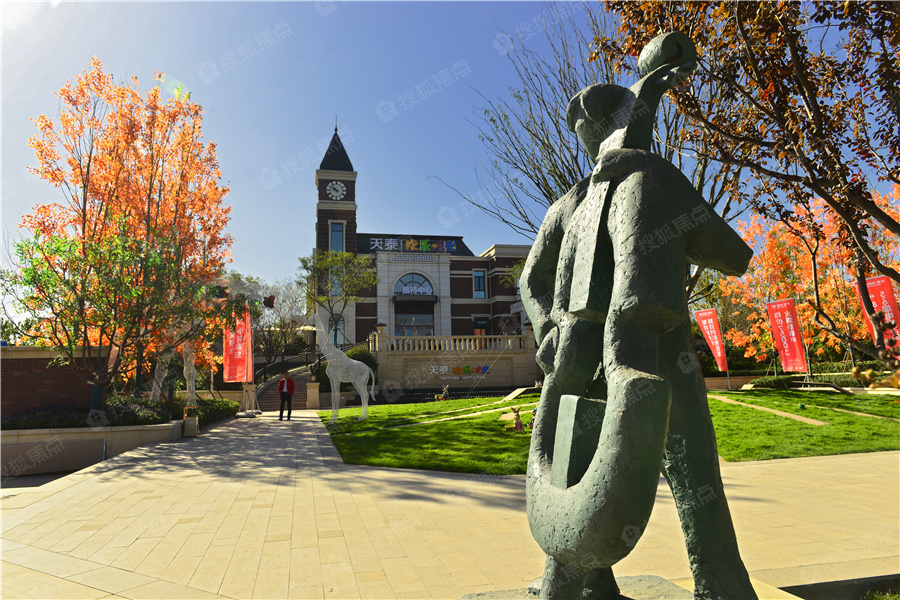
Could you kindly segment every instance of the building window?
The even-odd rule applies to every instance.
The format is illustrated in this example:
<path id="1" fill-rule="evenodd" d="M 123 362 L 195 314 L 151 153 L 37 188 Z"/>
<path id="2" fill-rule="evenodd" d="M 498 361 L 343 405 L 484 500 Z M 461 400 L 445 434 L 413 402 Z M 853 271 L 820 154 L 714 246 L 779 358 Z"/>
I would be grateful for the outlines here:
<path id="1" fill-rule="evenodd" d="M 490 317 L 483 316 L 479 317 L 473 317 L 474 335 L 487 335 L 487 332 L 490 327 Z"/>
<path id="2" fill-rule="evenodd" d="M 409 273 L 400 278 L 395 285 L 394 292 L 395 295 L 434 295 L 433 287 L 426 277 L 416 273 Z"/>
<path id="3" fill-rule="evenodd" d="M 473 286 L 474 292 L 473 297 L 477 299 L 484 299 L 486 296 L 486 290 L 485 271 L 481 270 L 477 270 L 473 272 Z"/>
<path id="4" fill-rule="evenodd" d="M 395 335 L 400 336 L 434 336 L 434 314 L 407 314 L 395 313 Z"/>
<path id="5" fill-rule="evenodd" d="M 345 327 L 344 318 L 340 315 L 332 315 L 329 320 L 329 334 L 331 342 L 334 346 L 339 346 L 345 343 Z"/>
<path id="6" fill-rule="evenodd" d="M 330 223 L 330 250 L 336 252 L 340 252 L 344 251 L 344 223 Z"/>

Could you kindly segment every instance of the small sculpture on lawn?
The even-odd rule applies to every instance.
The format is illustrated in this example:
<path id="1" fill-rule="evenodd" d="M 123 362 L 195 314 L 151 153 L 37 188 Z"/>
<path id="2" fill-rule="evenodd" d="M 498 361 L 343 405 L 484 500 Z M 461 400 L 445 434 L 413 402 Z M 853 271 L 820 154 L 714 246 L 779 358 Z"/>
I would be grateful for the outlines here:
<path id="1" fill-rule="evenodd" d="M 366 385 L 371 377 L 371 395 L 374 402 L 374 393 L 375 375 L 371 368 L 364 363 L 352 359 L 339 349 L 334 346 L 330 338 L 331 331 L 326 336 L 326 330 L 320 314 L 316 312 L 316 329 L 320 348 L 327 362 L 326 373 L 329 379 L 332 393 L 332 413 L 329 424 L 334 424 L 338 418 L 340 403 L 340 386 L 342 382 L 350 382 L 361 397 L 362 412 L 358 420 L 363 422 L 367 417 L 367 410 L 369 395 Z"/>
<path id="2" fill-rule="evenodd" d="M 715 436 L 707 404 L 705 384 L 693 346 L 685 289 L 687 268 L 691 263 L 733 275 L 744 274 L 753 252 L 711 207 L 677 168 L 649 150 L 661 95 L 685 79 L 696 68 L 697 50 L 687 35 L 675 32 L 655 37 L 637 60 L 642 78 L 629 89 L 613 84 L 592 85 L 578 93 L 568 106 L 566 121 L 598 163 L 592 173 L 549 208 L 521 275 L 521 294 L 539 345 L 537 361 L 546 374 L 534 426 L 527 471 L 527 511 L 531 531 L 547 556 L 540 598 L 619 598 L 611 567 L 632 551 L 646 527 L 656 497 L 660 469 L 669 483 L 682 524 L 694 578 L 696 598 L 756 598 L 741 560 L 719 470 Z"/>
<path id="3" fill-rule="evenodd" d="M 520 414 L 520 409 L 513 406 L 512 410 L 514 415 L 514 426 L 515 430 L 520 432 L 524 431 L 524 426 Z"/>
<path id="4" fill-rule="evenodd" d="M 449 384 L 445 385 L 441 394 L 435 394 L 434 398 L 436 402 L 437 401 L 445 401 L 450 399 Z"/>

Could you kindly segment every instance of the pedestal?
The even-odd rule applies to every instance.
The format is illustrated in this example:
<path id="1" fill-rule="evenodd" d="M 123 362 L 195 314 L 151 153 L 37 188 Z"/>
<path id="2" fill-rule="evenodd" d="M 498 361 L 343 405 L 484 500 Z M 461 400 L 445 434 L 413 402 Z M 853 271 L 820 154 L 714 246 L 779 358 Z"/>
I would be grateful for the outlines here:
<path id="1" fill-rule="evenodd" d="M 631 576 L 629 577 L 617 577 L 616 581 L 620 589 L 619 599 L 607 599 L 611 600 L 693 600 L 693 593 L 658 576 Z M 540 578 L 532 582 L 529 587 L 513 590 L 467 594 L 460 600 L 537 600 L 540 586 Z"/>

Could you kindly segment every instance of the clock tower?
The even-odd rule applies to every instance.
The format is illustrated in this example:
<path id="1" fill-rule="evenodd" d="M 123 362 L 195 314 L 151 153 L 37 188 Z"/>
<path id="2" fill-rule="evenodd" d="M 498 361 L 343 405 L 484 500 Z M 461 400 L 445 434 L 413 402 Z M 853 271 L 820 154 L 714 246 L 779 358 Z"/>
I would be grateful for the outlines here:
<path id="1" fill-rule="evenodd" d="M 316 211 L 316 250 L 346 251 L 356 254 L 356 243 L 357 224 L 356 219 L 357 207 L 355 197 L 357 176 L 336 129 L 325 155 L 316 171 L 316 185 L 318 196 Z"/>

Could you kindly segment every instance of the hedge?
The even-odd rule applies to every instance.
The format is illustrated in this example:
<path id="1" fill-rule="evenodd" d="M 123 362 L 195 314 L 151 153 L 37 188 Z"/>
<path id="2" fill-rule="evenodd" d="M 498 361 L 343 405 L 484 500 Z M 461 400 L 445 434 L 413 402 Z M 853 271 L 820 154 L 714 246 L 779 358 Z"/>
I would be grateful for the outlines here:
<path id="1" fill-rule="evenodd" d="M 802 382 L 806 376 L 802 374 L 793 374 L 791 375 L 783 375 L 775 377 L 765 377 L 752 380 L 750 384 L 759 387 L 778 389 L 789 389 L 789 382 Z M 849 374 L 829 374 L 815 375 L 811 377 L 811 381 L 828 383 L 846 388 L 853 387 L 867 387 L 867 384 Z"/>
<path id="2" fill-rule="evenodd" d="M 197 405 L 199 409 L 199 425 L 202 427 L 223 419 L 234 416 L 240 410 L 240 404 L 232 401 L 221 398 L 201 398 L 197 397 Z M 175 393 L 175 398 L 173 402 L 167 403 L 169 408 L 171 418 L 174 420 L 179 420 L 183 418 L 183 412 L 184 408 L 187 404 L 187 391 L 180 391 Z"/>
<path id="3" fill-rule="evenodd" d="M 850 363 L 844 362 L 812 362 L 810 366 L 813 374 L 847 374 L 851 368 Z M 757 375 L 765 377 L 767 379 L 772 377 L 766 373 L 772 373 L 774 369 L 759 368 L 755 369 L 733 369 L 728 372 L 729 376 L 750 376 Z M 859 367 L 864 371 L 868 369 L 873 369 L 879 372 L 884 369 L 884 365 L 879 361 L 871 360 L 873 361 L 856 361 L 855 365 Z M 711 371 L 704 370 L 704 377 L 725 377 L 725 373 L 717 370 Z M 778 377 L 785 376 L 780 367 Z"/>
<path id="4" fill-rule="evenodd" d="M 165 423 L 170 420 L 170 414 L 165 406 L 152 403 L 148 398 L 112 395 L 107 397 L 107 406 L 105 411 L 98 415 L 91 415 L 89 408 L 83 406 L 61 405 L 39 407 L 9 415 L 2 415 L 2 430 L 57 428 L 73 428 L 99 426 L 122 426 L 145 425 Z"/>

